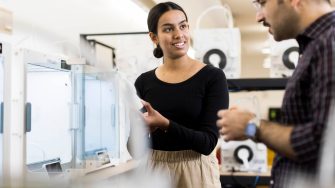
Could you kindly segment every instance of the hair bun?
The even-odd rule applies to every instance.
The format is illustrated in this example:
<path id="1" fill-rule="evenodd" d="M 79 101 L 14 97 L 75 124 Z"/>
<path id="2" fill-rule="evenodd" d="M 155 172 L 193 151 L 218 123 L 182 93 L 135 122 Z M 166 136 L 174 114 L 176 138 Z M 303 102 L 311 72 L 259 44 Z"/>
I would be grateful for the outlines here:
<path id="1" fill-rule="evenodd" d="M 156 45 L 158 46 L 154 49 L 153 54 L 156 58 L 160 58 L 163 57 L 163 52 L 159 45 Z"/>

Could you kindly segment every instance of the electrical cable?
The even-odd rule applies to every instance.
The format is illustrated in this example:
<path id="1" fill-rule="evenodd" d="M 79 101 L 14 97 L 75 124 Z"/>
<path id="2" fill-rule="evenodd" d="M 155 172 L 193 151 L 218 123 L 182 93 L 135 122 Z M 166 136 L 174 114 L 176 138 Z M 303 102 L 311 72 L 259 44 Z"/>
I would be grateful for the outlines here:
<path id="1" fill-rule="evenodd" d="M 260 177 L 261 176 L 256 176 L 254 184 L 253 188 L 254 186 L 256 188 L 257 185 L 259 181 Z"/>

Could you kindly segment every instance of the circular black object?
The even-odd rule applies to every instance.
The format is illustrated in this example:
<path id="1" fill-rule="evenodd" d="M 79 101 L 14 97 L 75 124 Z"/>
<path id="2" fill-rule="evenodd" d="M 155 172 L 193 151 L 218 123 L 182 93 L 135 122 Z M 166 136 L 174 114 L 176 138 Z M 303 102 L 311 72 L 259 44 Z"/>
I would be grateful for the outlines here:
<path id="1" fill-rule="evenodd" d="M 289 55 L 293 52 L 298 52 L 299 54 L 299 48 L 297 47 L 291 47 L 289 48 L 283 53 L 282 60 L 285 66 L 286 67 L 291 70 L 295 69 L 295 65 L 294 62 L 293 62 L 289 59 Z"/>
<path id="2" fill-rule="evenodd" d="M 157 47 L 154 49 L 153 54 L 156 58 L 160 58 L 164 56 L 162 55 L 164 55 L 162 50 L 160 46 L 158 44 Z"/>
<path id="3" fill-rule="evenodd" d="M 214 66 L 212 62 L 211 64 L 209 57 L 214 54 L 217 54 L 220 58 L 219 67 L 220 69 L 224 69 L 225 68 L 227 63 L 227 59 L 226 56 L 222 50 L 218 49 L 212 49 L 208 51 L 207 51 L 203 58 L 204 63 L 206 64 L 210 64 Z"/>
<path id="4" fill-rule="evenodd" d="M 253 153 L 250 147 L 246 145 L 240 145 L 242 146 L 238 146 L 235 150 L 234 153 L 234 157 L 239 163 L 243 164 L 243 163 L 242 159 L 238 156 L 238 152 L 242 149 L 244 149 L 248 150 L 249 154 L 248 159 L 248 161 L 251 161 L 253 157 Z"/>

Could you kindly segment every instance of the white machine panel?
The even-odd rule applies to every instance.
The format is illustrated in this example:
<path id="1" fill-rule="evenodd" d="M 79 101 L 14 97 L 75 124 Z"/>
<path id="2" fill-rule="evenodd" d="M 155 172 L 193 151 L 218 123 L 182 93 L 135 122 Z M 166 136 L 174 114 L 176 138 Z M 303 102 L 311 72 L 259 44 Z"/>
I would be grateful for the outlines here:
<path id="1" fill-rule="evenodd" d="M 232 172 L 232 171 L 236 172 L 240 171 L 251 172 L 261 172 L 263 173 L 267 171 L 267 149 L 265 145 L 261 143 L 256 143 L 249 139 L 245 141 L 235 141 L 223 142 L 221 145 L 222 171 L 227 172 Z"/>
<path id="2" fill-rule="evenodd" d="M 194 40 L 195 58 L 207 64 L 210 64 L 223 70 L 227 78 L 239 78 L 241 71 L 241 40 L 240 33 L 239 29 L 235 28 L 221 28 L 217 29 L 201 29 L 195 30 L 194 36 Z"/>
<path id="3" fill-rule="evenodd" d="M 297 65 L 299 56 L 299 49 L 296 40 L 292 39 L 293 40 L 287 40 L 279 42 L 272 41 L 271 46 L 271 56 L 270 54 L 271 62 L 270 77 L 276 78 L 281 77 L 290 77 L 292 74 L 294 70 Z"/>

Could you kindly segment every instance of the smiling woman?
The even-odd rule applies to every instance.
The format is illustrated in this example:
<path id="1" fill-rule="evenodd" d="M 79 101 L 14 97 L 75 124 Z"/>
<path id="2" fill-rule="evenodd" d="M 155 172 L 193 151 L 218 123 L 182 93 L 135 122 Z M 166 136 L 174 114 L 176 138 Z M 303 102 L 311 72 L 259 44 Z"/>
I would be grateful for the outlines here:
<path id="1" fill-rule="evenodd" d="M 222 70 L 195 60 L 189 57 L 187 54 L 190 44 L 190 34 L 188 20 L 186 13 L 179 5 L 171 2 L 159 3 L 151 9 L 147 20 L 150 38 L 155 45 L 154 56 L 163 59 L 163 64 L 152 70 L 141 74 L 136 80 L 135 85 L 138 95 L 143 101 L 143 117 L 150 131 L 150 137 L 152 144 L 151 158 L 149 162 L 149 167 L 156 171 L 161 170 L 173 184 L 176 188 L 221 188 L 218 163 L 213 151 L 218 141 L 218 131 L 215 123 L 217 119 L 216 113 L 219 109 L 228 107 L 228 96 L 226 79 Z"/>

